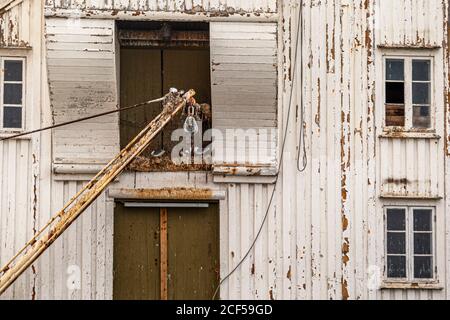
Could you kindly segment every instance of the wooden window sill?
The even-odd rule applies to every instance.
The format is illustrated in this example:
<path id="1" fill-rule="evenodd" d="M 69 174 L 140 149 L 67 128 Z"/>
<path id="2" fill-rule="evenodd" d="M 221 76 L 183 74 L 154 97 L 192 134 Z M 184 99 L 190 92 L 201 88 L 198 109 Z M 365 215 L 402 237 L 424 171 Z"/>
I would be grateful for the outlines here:
<path id="1" fill-rule="evenodd" d="M 0 50 L 22 50 L 28 51 L 32 50 L 32 47 L 28 45 L 21 45 L 23 46 L 17 45 L 10 45 L 12 46 L 6 45 L 0 45 Z"/>
<path id="2" fill-rule="evenodd" d="M 230 176 L 243 176 L 247 177 L 256 176 L 277 176 L 277 167 L 268 164 L 266 165 L 233 165 L 221 164 L 219 165 L 213 165 L 213 174 L 217 175 Z"/>
<path id="3" fill-rule="evenodd" d="M 437 140 L 441 139 L 441 136 L 437 135 L 435 132 L 431 131 L 421 132 L 417 131 L 386 131 L 379 135 L 379 138 L 390 139 L 422 139 Z"/>
<path id="4" fill-rule="evenodd" d="M 438 281 L 422 282 L 396 282 L 384 281 L 381 286 L 380 289 L 404 289 L 425 290 L 443 290 L 444 288 Z"/>
<path id="5" fill-rule="evenodd" d="M 442 48 L 442 47 L 443 46 L 435 44 L 437 45 L 431 44 L 432 45 L 412 44 L 386 44 L 378 44 L 377 47 L 381 49 L 404 49 L 409 50 L 413 49 L 420 50 L 436 50 Z"/>

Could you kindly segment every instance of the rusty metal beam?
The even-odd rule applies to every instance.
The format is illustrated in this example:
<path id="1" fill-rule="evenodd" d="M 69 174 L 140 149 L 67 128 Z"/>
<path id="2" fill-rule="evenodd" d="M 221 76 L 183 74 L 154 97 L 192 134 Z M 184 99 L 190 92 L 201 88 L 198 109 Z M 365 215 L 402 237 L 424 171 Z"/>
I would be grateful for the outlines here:
<path id="1" fill-rule="evenodd" d="M 0 0 L 0 14 L 1 14 L 13 7 L 21 3 L 24 0 Z"/>
<path id="2" fill-rule="evenodd" d="M 79 192 L 73 197 L 55 217 L 50 220 L 45 229 L 50 229 L 47 234 L 39 234 L 39 237 L 35 236 L 17 255 L 0 270 L 0 295 L 4 293 L 25 270 L 48 248 L 98 197 L 115 178 L 139 155 L 146 149 L 154 138 L 174 117 L 178 113 L 184 108 L 186 104 L 195 104 L 194 97 L 195 91 L 191 90 L 183 95 L 173 92 L 167 94 L 163 102 L 164 106 L 163 111 L 145 128 L 98 174 Z"/>

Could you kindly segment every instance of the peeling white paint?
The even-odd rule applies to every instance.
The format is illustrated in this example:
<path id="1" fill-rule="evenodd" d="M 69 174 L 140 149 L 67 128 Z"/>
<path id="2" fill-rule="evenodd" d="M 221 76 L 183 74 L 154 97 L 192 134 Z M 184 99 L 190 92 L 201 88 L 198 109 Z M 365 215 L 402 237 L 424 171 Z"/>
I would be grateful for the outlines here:
<path id="1" fill-rule="evenodd" d="M 284 134 L 292 74 L 303 81 L 295 84 L 293 107 L 303 102 L 305 110 L 304 123 L 300 123 L 299 111 L 295 108 L 291 113 L 282 170 L 277 186 L 275 201 L 261 236 L 248 260 L 223 286 L 221 293 L 222 299 L 442 299 L 449 298 L 450 280 L 450 218 L 450 198 L 446 191 L 449 182 L 448 154 L 445 149 L 448 141 L 449 105 L 443 96 L 448 91 L 447 0 L 330 0 L 326 1 L 304 0 L 303 8 L 301 63 L 292 71 L 293 41 L 298 20 L 299 1 L 208 1 L 202 9 L 206 12 L 222 6 L 255 13 L 279 14 L 278 29 L 278 130 Z M 37 270 L 37 298 L 112 298 L 112 201 L 105 194 L 40 261 Z M 436 50 L 439 62 L 436 66 L 437 84 L 440 88 L 437 133 L 442 139 L 416 139 L 404 137 L 399 141 L 381 137 L 379 78 L 380 74 L 380 52 L 386 48 L 408 48 Z M 392 289 L 374 290 L 372 275 L 384 268 L 383 204 L 408 203 L 412 202 L 436 206 L 438 219 L 437 262 L 439 281 L 444 290 Z M 212 185 L 226 192 L 227 198 L 220 201 L 221 219 L 221 275 L 226 276 L 249 246 L 263 218 L 273 186 L 254 177 L 228 177 L 224 184 L 214 184 L 212 175 L 198 174 L 148 174 L 125 174 L 114 187 L 144 188 Z M 158 10 L 179 20 L 179 11 L 191 10 L 196 1 L 90 1 L 91 7 L 84 7 L 84 1 L 46 1 L 47 13 L 51 15 L 93 11 L 89 24 L 96 28 L 95 14 L 102 12 L 101 19 L 125 17 L 124 10 Z M 38 148 L 40 152 L 39 221 L 40 226 L 87 178 L 69 174 L 51 177 L 50 135 L 43 134 Z M 70 292 L 65 286 L 66 266 L 81 265 L 82 280 L 80 292 Z M 297 172 L 296 163 L 299 131 L 304 126 L 306 131 L 307 170 L 303 173 Z M 6 297 L 31 298 L 33 276 L 27 274 Z M 4 144 L 11 152 L 0 157 L 0 170 L 13 166 L 17 155 L 13 146 Z M 11 242 L 4 232 L 11 224 L 2 222 L 0 244 L 8 246 L 7 256 L 12 254 Z M 47 96 L 43 95 L 42 124 L 52 120 Z M 1 179 L 1 199 L 8 198 L 14 181 Z M 0 200 L 0 218 L 9 217 L 4 200 Z M 406 196 L 404 192 L 417 199 L 391 199 L 390 195 Z M 17 227 L 20 241 L 30 229 Z M 84 48 L 80 41 L 74 41 L 72 50 Z M 405 188 L 402 183 L 407 180 L 416 181 Z M 37 29 L 43 27 L 37 19 L 33 22 Z M 45 89 L 46 79 L 43 75 L 41 84 Z M 16 213 L 15 219 L 22 219 L 22 213 Z M 0 252 L 1 263 L 7 258 Z M 146 18 L 150 11 L 141 14 Z"/>

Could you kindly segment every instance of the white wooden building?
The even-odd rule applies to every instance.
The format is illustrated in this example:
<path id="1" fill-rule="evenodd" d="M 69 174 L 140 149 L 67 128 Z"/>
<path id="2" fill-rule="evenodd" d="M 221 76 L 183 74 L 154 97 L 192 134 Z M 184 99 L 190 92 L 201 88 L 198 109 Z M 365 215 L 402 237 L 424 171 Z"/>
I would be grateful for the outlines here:
<path id="1" fill-rule="evenodd" d="M 256 237 L 274 192 L 267 220 L 247 260 L 220 286 L 221 299 L 450 299 L 450 187 L 449 0 L 183 0 L 0 0 L 0 58 L 1 64 L 0 137 L 114 109 L 135 94 L 124 89 L 125 46 L 148 47 L 154 45 L 147 35 L 170 22 L 174 32 L 207 32 L 210 82 L 213 127 L 220 129 L 248 128 L 274 130 L 278 133 L 265 141 L 265 156 L 254 161 L 228 162 L 214 160 L 212 168 L 201 170 L 129 170 L 120 176 L 64 235 L 0 298 L 7 299 L 110 299 L 117 297 L 115 263 L 115 208 L 129 200 L 143 204 L 161 201 L 182 202 L 192 193 L 191 202 L 216 202 L 219 219 L 218 243 L 221 279 L 225 277 L 240 261 Z M 117 114 L 15 139 L 0 142 L 0 265 L 6 262 L 68 199 L 120 150 L 124 120 Z M 170 67 L 187 73 L 170 58 L 171 52 L 161 49 L 161 64 L 166 76 Z M 256 152 L 252 146 L 242 145 L 238 152 Z M 157 90 L 166 88 L 166 79 Z"/>

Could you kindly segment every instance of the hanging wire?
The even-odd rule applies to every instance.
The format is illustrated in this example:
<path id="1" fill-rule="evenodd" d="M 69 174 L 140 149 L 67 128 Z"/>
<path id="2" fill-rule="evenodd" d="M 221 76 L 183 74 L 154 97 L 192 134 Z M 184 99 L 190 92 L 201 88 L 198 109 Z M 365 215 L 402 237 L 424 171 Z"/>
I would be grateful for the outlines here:
<path id="1" fill-rule="evenodd" d="M 75 200 L 83 191 L 92 186 L 93 181 L 103 173 L 106 169 L 114 160 L 110 160 L 112 161 L 92 179 L 91 182 L 78 192 L 60 212 L 51 218 L 49 222 L 38 231 L 34 235 L 31 240 L 26 243 L 25 246 L 20 249 L 13 258 L 10 259 L 0 270 L 0 274 L 6 272 L 9 268 L 10 264 L 24 252 L 28 247 L 32 245 L 37 241 L 39 236 L 43 234 L 51 225 L 65 213 L 65 211 Z M 87 117 L 63 123 L 26 132 L 0 139 L 0 141 L 10 140 L 14 138 L 55 128 L 99 117 L 114 113 L 128 110 L 163 101 L 167 97 L 165 96 L 160 98 L 144 102 L 127 107 L 121 108 Z"/>
<path id="2" fill-rule="evenodd" d="M 297 158 L 297 170 L 301 173 L 305 171 L 307 167 L 308 162 L 305 137 L 306 135 L 306 128 L 304 124 L 305 111 L 303 101 L 303 62 L 300 65 L 300 88 L 301 92 L 300 111 L 300 119 L 299 142 Z M 299 21 L 300 20 L 299 24 L 303 24 L 303 16 L 301 12 L 300 13 Z M 303 32 L 300 32 L 300 39 L 301 39 L 300 43 L 303 44 Z M 300 11 L 302 11 L 303 0 L 300 0 L 301 7 Z M 302 166 L 300 166 L 300 159 L 302 159 Z M 295 90 L 291 90 L 291 93 Z M 300 154 L 303 153 L 303 156 Z"/>
<path id="3" fill-rule="evenodd" d="M 274 185 L 265 214 L 257 233 L 252 243 L 246 253 L 239 262 L 219 283 L 211 300 L 215 300 L 218 293 L 222 285 L 226 281 L 239 269 L 249 256 L 256 244 L 261 234 L 267 220 L 274 198 L 278 181 L 280 176 L 280 172 L 282 168 L 284 156 L 284 152 L 286 144 L 288 132 L 294 89 L 294 85 L 296 82 L 296 72 L 298 56 L 299 39 L 301 32 L 301 26 L 303 22 L 302 9 L 303 1 L 300 0 L 299 13 L 299 17 L 297 27 L 297 32 L 295 44 L 295 51 L 293 65 L 293 72 L 289 102 L 288 107 L 287 116 L 280 157 L 278 172 L 275 178 Z M 303 107 L 301 110 L 302 128 L 303 126 Z M 303 163 L 306 169 L 307 161 L 304 159 Z M 305 149 L 304 157 L 306 159 L 306 151 Z M 303 135 L 303 142 L 304 140 L 304 133 Z"/>
<path id="4" fill-rule="evenodd" d="M 121 112 L 132 109 L 159 102 L 162 102 L 166 97 L 162 97 L 157 99 L 147 101 L 137 104 L 130 106 L 109 111 L 78 119 L 45 127 L 9 136 L 1 138 L 0 137 L 0 141 L 4 141 L 32 134 L 57 128 L 84 121 L 104 116 L 115 113 Z"/>
<path id="5" fill-rule="evenodd" d="M 302 14 L 302 1 L 300 1 L 299 14 L 299 20 L 297 24 L 297 34 L 295 44 L 295 51 L 293 65 L 293 73 L 288 108 L 286 126 L 283 139 L 278 172 L 275 178 L 273 190 L 270 197 L 266 212 L 260 227 L 249 249 L 240 261 L 227 276 L 222 279 L 217 287 L 213 296 L 213 300 L 215 299 L 223 283 L 226 281 L 239 269 L 249 256 L 261 234 L 266 222 L 275 196 L 276 188 L 283 162 L 288 131 L 294 91 L 294 85 L 296 82 L 296 72 L 298 56 L 299 38 L 303 39 L 303 35 L 301 31 L 301 27 L 303 19 Z M 117 109 L 74 120 L 45 127 L 1 138 L 0 141 L 4 141 L 36 133 L 53 129 L 88 120 L 104 116 L 111 114 L 128 110 L 163 101 L 165 97 L 160 98 L 144 102 L 131 106 Z M 297 162 L 297 168 L 299 172 L 303 172 L 307 166 L 307 157 L 305 139 L 304 114 L 303 102 L 300 111 L 301 116 L 300 119 L 301 128 L 300 129 L 299 144 Z M 302 159 L 302 167 L 300 167 L 300 159 Z M 301 70 L 303 70 L 303 66 L 301 66 Z M 301 157 L 301 152 L 304 155 Z"/>
<path id="6" fill-rule="evenodd" d="M 299 136 L 299 143 L 297 161 L 297 170 L 301 173 L 305 171 L 307 167 L 308 162 L 306 146 L 305 137 L 305 131 L 306 129 L 304 125 L 304 113 L 305 115 L 304 108 L 303 104 L 302 102 L 300 109 L 300 124 L 301 126 Z M 302 159 L 302 166 L 300 166 L 300 159 Z M 303 156 L 301 156 L 301 153 L 303 153 Z"/>

